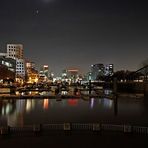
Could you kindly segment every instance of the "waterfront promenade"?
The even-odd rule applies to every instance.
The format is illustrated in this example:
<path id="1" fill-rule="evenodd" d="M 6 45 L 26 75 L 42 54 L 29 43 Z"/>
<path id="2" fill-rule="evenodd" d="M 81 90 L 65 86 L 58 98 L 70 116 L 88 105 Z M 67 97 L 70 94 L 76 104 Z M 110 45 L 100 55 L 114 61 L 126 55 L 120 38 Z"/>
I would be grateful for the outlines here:
<path id="1" fill-rule="evenodd" d="M 63 124 L 51 124 L 39 126 L 36 125 L 23 127 L 9 127 L 9 129 L 0 128 L 1 133 L 0 138 L 0 143 L 2 147 L 2 148 L 14 146 L 15 148 L 20 147 L 24 148 L 27 147 L 62 147 L 66 148 L 71 147 L 73 148 L 78 147 L 95 147 L 93 148 L 102 147 L 119 147 L 123 148 L 128 147 L 139 147 L 146 148 L 148 145 L 147 137 L 148 135 L 148 129 L 147 127 L 143 127 L 124 125 L 99 124 L 91 124 L 69 123 L 65 123 Z"/>
<path id="2" fill-rule="evenodd" d="M 57 147 L 64 148 L 74 148 L 78 147 L 87 148 L 99 148 L 97 147 L 106 148 L 112 147 L 115 148 L 128 148 L 126 147 L 133 148 L 146 148 L 148 147 L 148 143 L 147 136 L 143 135 L 134 135 L 121 133 L 115 132 L 105 132 L 97 134 L 87 133 L 86 132 L 82 133 L 83 132 L 72 133 L 69 135 L 68 135 L 64 133 L 57 133 L 53 132 L 55 133 L 49 133 L 48 135 L 40 136 L 25 136 L 5 137 L 1 137 L 0 140 L 0 144 L 2 148 L 9 148 L 13 146 L 13 147 L 18 148 L 34 148 L 32 147 L 39 148 L 44 147 L 44 148 L 48 147 L 57 148 Z"/>

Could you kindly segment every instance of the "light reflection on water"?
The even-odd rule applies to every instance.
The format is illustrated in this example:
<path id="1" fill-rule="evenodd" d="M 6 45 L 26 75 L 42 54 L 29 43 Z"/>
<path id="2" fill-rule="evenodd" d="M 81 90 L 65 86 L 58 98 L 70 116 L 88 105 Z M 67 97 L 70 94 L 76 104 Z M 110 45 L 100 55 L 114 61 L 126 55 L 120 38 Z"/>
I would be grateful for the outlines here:
<path id="1" fill-rule="evenodd" d="M 146 116 L 147 114 L 147 108 L 146 110 L 142 100 L 137 101 L 130 99 L 124 98 L 126 99 L 120 99 L 119 97 L 117 104 L 114 103 L 114 100 L 106 99 L 108 98 L 98 99 L 92 98 L 88 100 L 76 99 L 70 98 L 72 99 L 55 100 L 57 99 L 38 99 L 16 100 L 0 100 L 0 125 L 21 126 L 28 124 L 39 124 L 48 123 L 52 121 L 55 122 L 98 122 L 102 121 L 121 122 L 131 122 L 139 124 L 140 123 L 145 124 L 148 120 Z M 141 116 L 143 116 L 143 120 L 139 120 Z"/>

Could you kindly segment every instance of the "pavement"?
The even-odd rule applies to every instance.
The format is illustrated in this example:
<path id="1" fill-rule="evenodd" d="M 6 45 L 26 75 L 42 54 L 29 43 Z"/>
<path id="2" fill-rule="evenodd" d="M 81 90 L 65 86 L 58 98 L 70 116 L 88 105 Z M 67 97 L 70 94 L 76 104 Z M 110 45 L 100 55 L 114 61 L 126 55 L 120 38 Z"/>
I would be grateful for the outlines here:
<path id="1" fill-rule="evenodd" d="M 47 148 L 45 147 L 54 148 L 77 148 L 81 147 L 81 148 L 85 147 L 90 148 L 107 148 L 111 147 L 116 148 L 129 148 L 127 147 L 134 148 L 147 148 L 148 146 L 148 135 L 141 135 L 128 133 L 116 132 L 96 132 L 98 133 L 92 132 L 65 132 L 53 132 L 49 133 L 43 134 L 21 135 L 18 135 L 0 136 L 0 148 L 11 148 L 9 147 L 18 148 L 27 148 L 31 147 L 40 148 Z"/>

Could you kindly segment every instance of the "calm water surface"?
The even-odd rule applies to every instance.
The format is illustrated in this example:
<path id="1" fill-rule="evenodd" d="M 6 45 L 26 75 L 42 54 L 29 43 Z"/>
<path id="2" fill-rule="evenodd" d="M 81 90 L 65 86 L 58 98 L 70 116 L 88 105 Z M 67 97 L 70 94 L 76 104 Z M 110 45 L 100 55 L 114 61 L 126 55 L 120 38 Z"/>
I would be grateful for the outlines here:
<path id="1" fill-rule="evenodd" d="M 2 126 L 6 125 L 13 126 L 19 126 L 37 124 L 44 124 L 54 122 L 62 123 L 65 122 L 88 122 L 86 123 L 98 122 L 122 124 L 126 123 L 140 125 L 148 125 L 148 106 L 143 99 L 127 98 L 118 98 L 117 104 L 112 100 L 104 98 L 100 99 L 100 98 L 96 99 L 92 98 L 90 100 L 74 99 L 64 99 L 60 101 L 59 101 L 55 99 L 41 99 L 13 100 L 0 100 L 0 125 Z"/>

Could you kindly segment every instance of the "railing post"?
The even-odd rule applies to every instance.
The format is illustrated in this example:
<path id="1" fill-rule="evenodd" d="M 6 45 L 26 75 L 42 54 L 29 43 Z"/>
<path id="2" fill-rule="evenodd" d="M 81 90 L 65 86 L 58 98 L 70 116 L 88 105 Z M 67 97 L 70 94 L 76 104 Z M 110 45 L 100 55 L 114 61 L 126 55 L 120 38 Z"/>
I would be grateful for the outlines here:
<path id="1" fill-rule="evenodd" d="M 114 78 L 113 81 L 113 92 L 115 96 L 117 93 L 117 78 Z"/>
<path id="2" fill-rule="evenodd" d="M 71 126 L 70 123 L 64 123 L 64 131 L 70 131 L 71 130 Z"/>
<path id="3" fill-rule="evenodd" d="M 130 125 L 124 125 L 124 133 L 132 133 L 132 126 Z"/>
<path id="4" fill-rule="evenodd" d="M 91 80 L 89 80 L 89 95 L 91 95 L 92 88 L 91 84 Z"/>
<path id="5" fill-rule="evenodd" d="M 37 125 L 33 125 L 33 132 L 37 135 L 41 133 L 42 126 L 41 125 L 41 124 Z"/>
<path id="6" fill-rule="evenodd" d="M 93 130 L 94 132 L 98 132 L 101 131 L 101 124 L 97 123 L 94 123 L 93 126 Z"/>
<path id="7" fill-rule="evenodd" d="M 10 131 L 10 127 L 8 126 L 6 127 L 2 127 L 0 130 L 0 134 L 3 135 L 9 135 Z"/>

